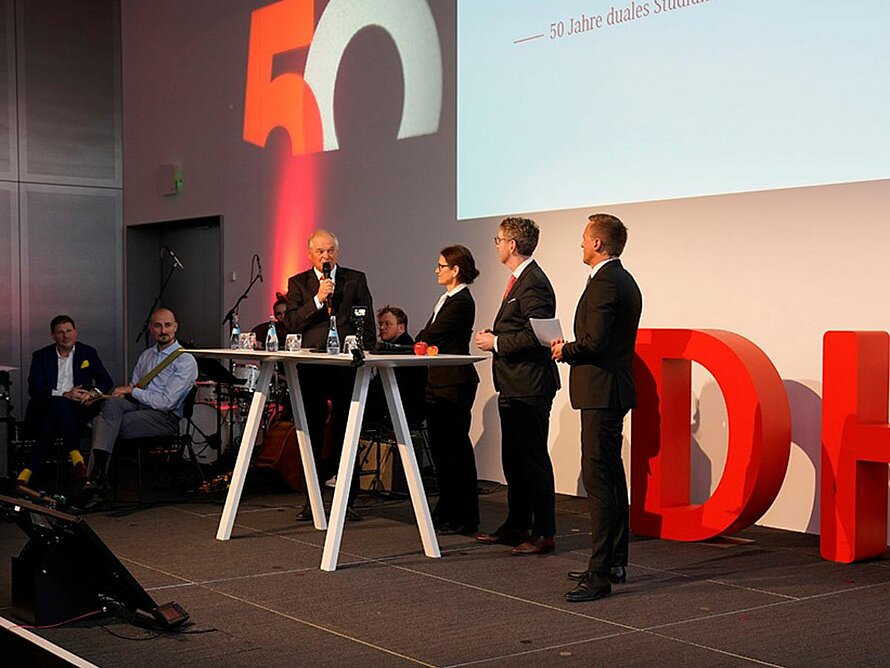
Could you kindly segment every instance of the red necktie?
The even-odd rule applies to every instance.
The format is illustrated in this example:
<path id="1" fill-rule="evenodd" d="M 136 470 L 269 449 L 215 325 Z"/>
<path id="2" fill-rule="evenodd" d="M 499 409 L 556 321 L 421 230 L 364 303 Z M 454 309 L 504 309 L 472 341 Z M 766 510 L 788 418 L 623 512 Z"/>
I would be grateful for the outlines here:
<path id="1" fill-rule="evenodd" d="M 512 288 L 516 281 L 516 276 L 512 274 L 511 275 L 507 285 L 503 298 L 505 302 Z"/>

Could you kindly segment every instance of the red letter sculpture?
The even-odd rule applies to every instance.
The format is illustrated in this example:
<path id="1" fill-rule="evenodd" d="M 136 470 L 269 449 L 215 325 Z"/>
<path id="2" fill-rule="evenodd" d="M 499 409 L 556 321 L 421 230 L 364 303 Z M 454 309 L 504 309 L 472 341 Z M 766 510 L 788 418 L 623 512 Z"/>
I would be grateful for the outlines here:
<path id="1" fill-rule="evenodd" d="M 755 523 L 769 508 L 782 486 L 790 454 L 791 432 L 790 410 L 782 380 L 766 355 L 749 340 L 727 331 L 707 330 L 640 329 L 637 342 L 636 378 L 638 407 L 632 416 L 631 483 L 631 525 L 636 534 L 683 541 L 699 541 L 739 531 Z M 709 370 L 723 393 L 728 417 L 728 452 L 722 477 L 712 496 L 703 504 L 690 505 L 690 409 L 692 360 Z"/>
<path id="2" fill-rule="evenodd" d="M 888 463 L 890 459 L 890 427 L 888 423 L 888 356 L 890 349 L 890 336 L 884 332 L 826 332 L 823 341 L 823 372 L 821 506 L 820 552 L 825 559 L 846 563 L 883 555 L 887 549 Z"/>

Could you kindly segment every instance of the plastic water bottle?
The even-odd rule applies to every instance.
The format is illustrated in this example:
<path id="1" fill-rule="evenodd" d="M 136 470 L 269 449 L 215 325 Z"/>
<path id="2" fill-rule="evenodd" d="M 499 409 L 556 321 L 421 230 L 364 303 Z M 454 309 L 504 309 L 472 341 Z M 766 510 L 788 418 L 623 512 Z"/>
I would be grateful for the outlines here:
<path id="1" fill-rule="evenodd" d="M 279 343 L 275 323 L 275 318 L 273 314 L 270 318 L 268 330 L 265 343 L 265 349 L 269 352 L 277 352 L 279 349 Z"/>
<path id="2" fill-rule="evenodd" d="M 330 325 L 327 337 L 326 349 L 328 354 L 333 354 L 335 355 L 340 353 L 340 343 L 336 321 L 336 316 L 330 316 Z"/>
<path id="3" fill-rule="evenodd" d="M 241 329 L 239 323 L 238 314 L 233 314 L 232 319 L 232 325 L 230 345 L 230 349 L 238 349 L 240 346 L 240 339 Z"/>

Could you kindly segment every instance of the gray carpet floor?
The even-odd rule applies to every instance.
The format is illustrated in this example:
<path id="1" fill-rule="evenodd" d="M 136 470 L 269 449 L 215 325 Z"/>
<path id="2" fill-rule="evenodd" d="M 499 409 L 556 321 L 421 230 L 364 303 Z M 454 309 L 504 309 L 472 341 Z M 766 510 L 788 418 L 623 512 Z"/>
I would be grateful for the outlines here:
<path id="1" fill-rule="evenodd" d="M 160 634 L 113 618 L 91 619 L 38 633 L 51 641 L 100 666 L 258 667 L 267 666 L 587 666 L 884 665 L 890 645 L 890 561 L 883 559 L 847 566 L 821 560 L 817 537 L 755 527 L 740 534 L 748 541 L 687 544 L 640 538 L 632 540 L 627 584 L 614 586 L 612 597 L 583 605 L 564 602 L 567 571 L 585 566 L 589 536 L 584 499 L 559 497 L 557 550 L 547 556 L 513 557 L 502 546 L 486 546 L 464 536 L 439 537 L 442 559 L 425 558 L 409 501 L 362 495 L 357 504 L 365 520 L 346 524 L 337 571 L 319 570 L 324 534 L 293 519 L 304 498 L 298 494 L 257 494 L 244 497 L 231 541 L 214 540 L 222 506 L 194 501 L 130 511 L 120 509 L 90 515 L 87 522 L 158 602 L 176 600 L 191 613 L 191 624 L 181 633 Z M 10 557 L 21 550 L 26 536 L 13 524 L 0 523 L 0 615 L 10 618 Z M 505 491 L 498 487 L 482 497 L 483 530 L 494 530 L 505 514 Z"/>

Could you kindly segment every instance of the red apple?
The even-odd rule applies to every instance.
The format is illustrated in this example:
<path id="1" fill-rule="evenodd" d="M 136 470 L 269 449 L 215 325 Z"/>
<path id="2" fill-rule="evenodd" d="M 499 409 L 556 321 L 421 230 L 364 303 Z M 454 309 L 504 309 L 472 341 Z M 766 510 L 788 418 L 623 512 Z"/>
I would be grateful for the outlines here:
<path id="1" fill-rule="evenodd" d="M 414 353 L 417 355 L 425 355 L 427 352 L 428 346 L 425 342 L 419 341 L 414 344 Z"/>

